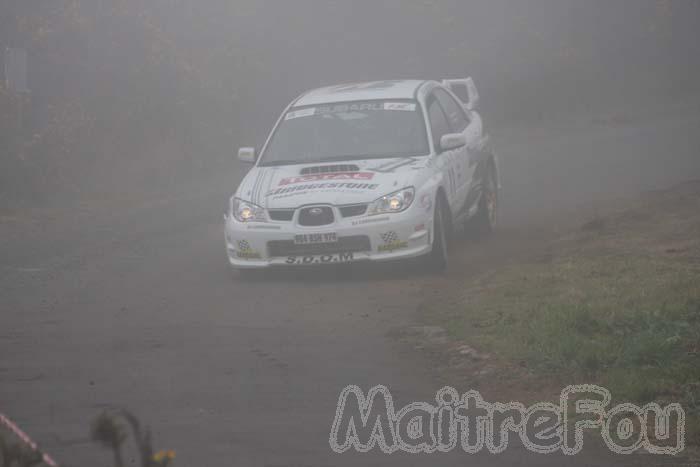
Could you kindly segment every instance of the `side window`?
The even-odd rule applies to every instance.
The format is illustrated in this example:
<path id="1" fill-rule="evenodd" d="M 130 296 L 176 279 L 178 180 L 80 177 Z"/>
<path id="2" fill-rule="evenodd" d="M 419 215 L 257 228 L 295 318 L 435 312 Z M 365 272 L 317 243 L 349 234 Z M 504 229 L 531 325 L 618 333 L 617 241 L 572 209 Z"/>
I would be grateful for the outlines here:
<path id="1" fill-rule="evenodd" d="M 461 133 L 467 127 L 469 122 L 463 109 L 455 100 L 455 99 L 442 89 L 436 89 L 434 93 L 444 110 L 448 120 L 451 131 L 457 133 Z"/>
<path id="2" fill-rule="evenodd" d="M 435 98 L 430 98 L 428 105 L 428 118 L 430 122 L 432 136 L 436 149 L 439 150 L 440 141 L 442 136 L 451 132 L 447 119 L 439 103 Z"/>

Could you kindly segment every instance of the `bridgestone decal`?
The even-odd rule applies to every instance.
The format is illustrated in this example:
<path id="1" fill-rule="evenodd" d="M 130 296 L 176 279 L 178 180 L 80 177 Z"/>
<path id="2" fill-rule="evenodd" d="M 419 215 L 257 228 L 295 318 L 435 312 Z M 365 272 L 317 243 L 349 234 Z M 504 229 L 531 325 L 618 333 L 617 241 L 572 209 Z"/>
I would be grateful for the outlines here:
<path id="1" fill-rule="evenodd" d="M 318 183 L 316 184 L 308 184 L 285 187 L 275 189 L 267 193 L 267 196 L 272 196 L 311 190 L 332 189 L 342 189 L 365 190 L 373 190 L 379 187 L 379 184 L 356 183 Z"/>

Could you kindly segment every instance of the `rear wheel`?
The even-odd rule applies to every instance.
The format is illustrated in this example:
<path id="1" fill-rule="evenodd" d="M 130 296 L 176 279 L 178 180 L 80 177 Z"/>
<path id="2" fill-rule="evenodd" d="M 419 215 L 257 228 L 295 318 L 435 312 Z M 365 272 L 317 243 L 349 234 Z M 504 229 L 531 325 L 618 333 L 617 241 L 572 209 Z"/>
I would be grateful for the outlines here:
<path id="1" fill-rule="evenodd" d="M 477 213 L 465 223 L 465 231 L 468 237 L 476 239 L 483 239 L 487 237 L 494 231 L 497 219 L 498 197 L 495 175 L 491 169 L 483 181 L 482 192 L 479 201 Z"/>
<path id="2" fill-rule="evenodd" d="M 447 269 L 448 261 L 448 226 L 445 209 L 446 206 L 441 196 L 437 197 L 434 218 L 432 252 L 426 257 L 428 268 L 436 272 L 441 272 Z"/>

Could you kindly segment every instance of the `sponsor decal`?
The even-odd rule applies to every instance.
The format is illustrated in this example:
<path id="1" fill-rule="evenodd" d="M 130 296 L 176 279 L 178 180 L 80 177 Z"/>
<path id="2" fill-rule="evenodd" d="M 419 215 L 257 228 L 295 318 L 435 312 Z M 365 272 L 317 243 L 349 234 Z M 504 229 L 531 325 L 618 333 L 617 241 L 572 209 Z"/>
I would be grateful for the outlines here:
<path id="1" fill-rule="evenodd" d="M 318 107 L 318 113 L 321 115 L 325 114 L 344 113 L 355 112 L 378 111 L 384 110 L 382 103 L 378 102 L 365 102 L 363 103 L 352 103 L 323 106 Z"/>
<path id="2" fill-rule="evenodd" d="M 236 252 L 236 256 L 241 259 L 261 259 L 261 254 L 253 250 L 240 250 Z"/>
<path id="3" fill-rule="evenodd" d="M 357 112 L 380 111 L 415 111 L 417 107 L 415 103 L 401 102 L 382 102 L 372 101 L 370 102 L 354 102 L 319 106 L 314 109 L 316 115 L 350 113 Z"/>
<path id="4" fill-rule="evenodd" d="M 353 226 L 386 221 L 390 220 L 391 219 L 387 216 L 383 216 L 385 217 L 371 217 L 371 218 L 354 221 L 352 223 Z"/>
<path id="5" fill-rule="evenodd" d="M 408 242 L 398 240 L 379 246 L 378 249 L 379 252 L 392 252 L 397 250 L 404 249 L 408 247 Z"/>
<path id="6" fill-rule="evenodd" d="M 392 252 L 396 250 L 403 249 L 408 247 L 408 242 L 400 240 L 397 233 L 393 231 L 389 231 L 380 235 L 385 244 L 378 247 L 378 252 Z"/>
<path id="7" fill-rule="evenodd" d="M 333 190 L 374 190 L 379 187 L 379 184 L 355 183 L 341 182 L 343 183 L 330 182 L 332 183 L 319 183 L 303 184 L 292 186 L 286 186 L 281 188 L 277 188 L 267 193 L 267 196 L 273 196 L 295 194 L 300 194 L 307 191 L 320 190 L 324 189 Z"/>
<path id="8" fill-rule="evenodd" d="M 285 263 L 288 265 L 307 265 L 326 264 L 345 263 L 354 261 L 354 255 L 351 251 L 347 253 L 342 253 L 322 255 L 292 256 L 287 257 Z"/>
<path id="9" fill-rule="evenodd" d="M 257 175 L 254 182 L 250 193 L 249 194 L 250 200 L 255 204 L 261 205 L 260 195 L 271 185 L 271 179 L 275 171 L 271 170 L 262 169 L 257 171 Z"/>
<path id="10" fill-rule="evenodd" d="M 381 234 L 381 236 L 382 240 L 386 243 L 391 243 L 399 240 L 399 238 L 395 231 L 389 231 L 388 232 Z"/>
<path id="11" fill-rule="evenodd" d="M 288 112 L 285 117 L 285 120 L 290 120 L 298 118 L 307 117 L 312 116 L 316 114 L 316 108 L 305 108 L 307 109 L 302 109 Z"/>
<path id="12" fill-rule="evenodd" d="M 374 174 L 370 172 L 336 172 L 332 173 L 313 174 L 291 177 L 281 179 L 278 185 L 281 186 L 300 183 L 304 183 L 318 181 L 347 180 L 371 180 L 374 176 Z"/>
<path id="13" fill-rule="evenodd" d="M 392 102 L 390 103 L 384 103 L 384 110 L 401 111 L 416 111 L 416 103 L 408 103 Z"/>
<path id="14" fill-rule="evenodd" d="M 236 252 L 236 256 L 241 259 L 260 259 L 261 257 L 260 253 L 252 249 L 250 245 L 247 241 L 243 240 L 237 243 L 238 249 Z"/>
<path id="15" fill-rule="evenodd" d="M 417 107 L 416 103 L 406 102 L 391 102 L 369 101 L 363 102 L 355 102 L 326 105 L 289 111 L 284 118 L 285 121 L 300 118 L 333 114 L 348 114 L 375 111 L 406 111 L 415 112 Z"/>
<path id="16" fill-rule="evenodd" d="M 350 83 L 346 84 L 338 85 L 330 89 L 335 93 L 341 93 L 364 90 L 375 90 L 388 89 L 392 87 L 397 84 L 401 83 L 401 80 L 381 80 L 383 81 L 378 81 L 359 83 Z"/>

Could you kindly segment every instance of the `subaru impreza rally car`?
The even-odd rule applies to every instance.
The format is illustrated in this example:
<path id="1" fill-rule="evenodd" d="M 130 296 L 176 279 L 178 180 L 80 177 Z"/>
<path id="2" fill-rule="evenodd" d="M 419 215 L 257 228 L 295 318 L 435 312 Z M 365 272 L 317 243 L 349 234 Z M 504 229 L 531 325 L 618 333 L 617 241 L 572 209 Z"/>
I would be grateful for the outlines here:
<path id="1" fill-rule="evenodd" d="M 447 266 L 452 233 L 464 227 L 468 233 L 483 235 L 491 232 L 495 225 L 499 183 L 497 159 L 490 149 L 477 108 L 479 97 L 473 81 L 468 79 L 443 81 L 395 80 L 333 86 L 307 92 L 292 102 L 281 115 L 258 156 L 254 148 L 240 148 L 239 159 L 254 165 L 231 198 L 225 218 L 225 237 L 229 263 L 235 268 L 243 270 L 276 266 L 296 266 L 394 260 L 423 256 L 427 265 L 438 271 Z"/>

